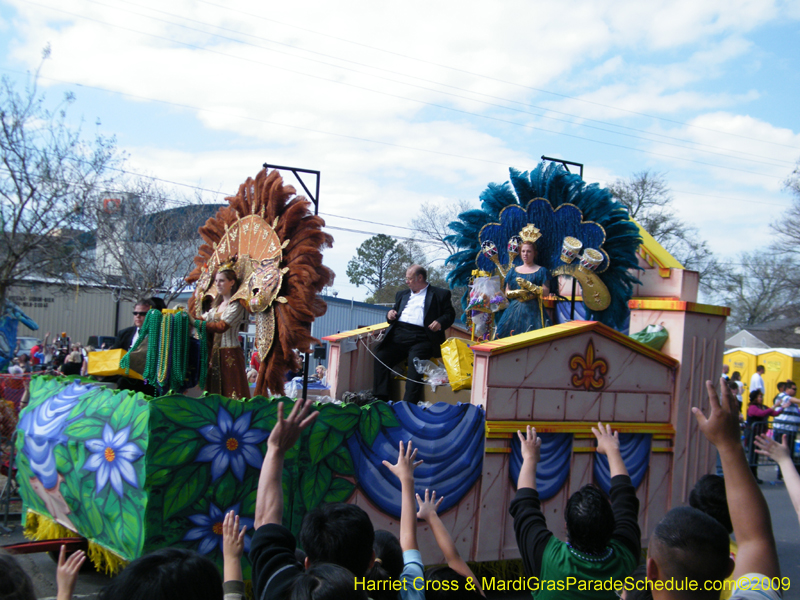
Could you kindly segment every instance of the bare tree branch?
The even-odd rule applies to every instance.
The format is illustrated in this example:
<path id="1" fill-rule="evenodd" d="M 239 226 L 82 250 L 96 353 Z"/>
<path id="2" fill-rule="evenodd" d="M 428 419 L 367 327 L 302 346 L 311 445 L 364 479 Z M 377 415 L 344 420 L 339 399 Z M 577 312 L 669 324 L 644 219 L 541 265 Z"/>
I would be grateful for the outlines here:
<path id="1" fill-rule="evenodd" d="M 681 220 L 675 213 L 672 207 L 673 198 L 664 174 L 645 170 L 635 173 L 627 180 L 619 179 L 608 188 L 614 197 L 628 207 L 631 218 L 635 220 L 686 268 L 699 272 L 701 285 L 705 291 L 710 291 L 708 276 L 718 268 L 718 263 L 705 240 L 700 239 L 698 230 Z"/>
<path id="2" fill-rule="evenodd" d="M 124 159 L 117 151 L 114 139 L 98 135 L 91 141 L 86 140 L 79 129 L 73 129 L 66 124 L 67 109 L 75 98 L 68 94 L 61 105 L 52 111 L 44 106 L 44 97 L 37 90 L 38 69 L 20 94 L 10 79 L 5 76 L 0 83 L 0 228 L 2 238 L 0 249 L 0 307 L 4 304 L 8 290 L 16 281 L 34 274 L 51 276 L 74 272 L 76 259 L 80 256 L 86 239 L 85 208 L 92 200 L 96 190 L 114 187 L 113 168 L 121 165 Z M 50 54 L 46 48 L 45 58 Z"/>

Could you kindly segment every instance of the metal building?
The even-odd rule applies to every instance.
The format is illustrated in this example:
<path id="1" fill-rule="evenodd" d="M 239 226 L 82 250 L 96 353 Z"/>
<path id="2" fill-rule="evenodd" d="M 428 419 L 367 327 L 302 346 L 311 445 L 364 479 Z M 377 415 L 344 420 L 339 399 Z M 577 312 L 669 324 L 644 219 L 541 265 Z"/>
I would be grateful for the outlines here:
<path id="1" fill-rule="evenodd" d="M 90 336 L 114 336 L 118 330 L 132 325 L 133 302 L 126 300 L 120 300 L 118 292 L 111 288 L 87 285 L 71 286 L 46 282 L 28 280 L 14 285 L 9 290 L 8 298 L 19 306 L 21 310 L 39 325 L 39 331 L 34 331 L 20 323 L 18 327 L 17 336 L 35 337 L 43 340 L 46 333 L 51 332 L 51 340 L 64 333 L 74 342 L 86 344 Z"/>

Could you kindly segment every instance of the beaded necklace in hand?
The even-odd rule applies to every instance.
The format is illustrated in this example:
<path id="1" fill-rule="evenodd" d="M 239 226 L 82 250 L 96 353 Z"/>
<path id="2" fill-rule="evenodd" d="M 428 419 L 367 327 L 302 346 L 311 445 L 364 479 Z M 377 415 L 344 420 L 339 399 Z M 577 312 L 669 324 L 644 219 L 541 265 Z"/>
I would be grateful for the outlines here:
<path id="1" fill-rule="evenodd" d="M 120 367 L 125 369 L 126 374 L 129 374 L 130 364 L 130 357 L 132 352 L 139 348 L 144 338 L 147 337 L 148 341 L 148 350 L 144 373 L 142 373 L 143 378 L 147 380 L 149 372 L 151 378 L 154 378 L 156 374 L 156 366 L 154 362 L 157 358 L 157 347 L 160 327 L 162 317 L 161 312 L 155 309 L 150 309 L 148 312 L 142 325 L 139 329 L 139 333 L 136 341 L 129 351 L 120 361 Z"/>
<path id="2" fill-rule="evenodd" d="M 205 389 L 208 366 L 208 353 L 207 340 L 206 321 L 198 319 L 195 322 L 195 328 L 199 337 L 200 347 L 200 369 L 198 379 L 198 385 L 201 389 Z"/>

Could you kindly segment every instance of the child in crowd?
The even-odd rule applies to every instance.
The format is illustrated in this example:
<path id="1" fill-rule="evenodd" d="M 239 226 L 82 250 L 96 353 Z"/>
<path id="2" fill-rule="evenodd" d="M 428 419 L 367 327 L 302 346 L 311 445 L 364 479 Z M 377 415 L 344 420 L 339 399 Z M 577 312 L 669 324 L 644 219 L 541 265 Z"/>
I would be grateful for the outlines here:
<path id="1" fill-rule="evenodd" d="M 785 484 L 794 508 L 800 520 L 800 476 L 792 460 L 789 446 L 790 440 L 789 436 L 784 436 L 781 444 L 777 443 L 772 439 L 764 435 L 758 435 L 755 440 L 755 444 L 757 447 L 756 453 L 769 457 L 777 463 L 784 478 Z"/>
<path id="2" fill-rule="evenodd" d="M 230 511 L 224 516 L 222 529 L 223 545 L 223 586 L 224 600 L 243 600 L 245 592 L 241 564 L 241 558 L 244 553 L 246 526 L 239 530 L 239 516 L 235 515 L 234 511 Z"/>
<path id="3" fill-rule="evenodd" d="M 78 574 L 86 558 L 86 556 L 83 550 L 79 550 L 66 557 L 66 548 L 63 544 L 60 549 L 57 571 L 57 600 L 71 600 L 77 582 Z"/>
<path id="4" fill-rule="evenodd" d="M 641 534 L 638 523 L 639 502 L 621 455 L 618 432 L 612 432 L 611 426 L 598 423 L 598 427 L 591 429 L 597 440 L 597 452 L 607 456 L 611 476 L 610 503 L 598 488 L 588 484 L 576 492 L 568 499 L 565 515 L 568 541 L 564 542 L 555 537 L 547 527 L 536 485 L 536 471 L 540 458 L 541 440 L 529 424 L 525 434 L 518 430 L 523 461 L 520 471 L 516 495 L 510 507 L 510 512 L 514 519 L 514 528 L 526 575 L 549 581 L 564 580 L 567 576 L 582 579 L 622 579 L 633 571 L 638 564 L 641 551 Z M 572 592 L 572 598 L 593 598 L 613 600 L 617 595 L 612 591 L 583 590 Z M 564 597 L 560 591 L 541 590 L 536 594 L 539 599 Z"/>
<path id="5" fill-rule="evenodd" d="M 446 561 L 448 567 L 431 569 L 426 572 L 426 579 L 441 578 L 445 581 L 459 581 L 459 590 L 438 590 L 435 595 L 439 598 L 452 597 L 464 598 L 485 596 L 477 578 L 459 553 L 450 534 L 439 517 L 437 511 L 444 498 L 440 497 L 437 501 L 435 490 L 431 493 L 426 488 L 424 500 L 418 493 L 416 497 L 419 507 L 417 518 L 427 522 Z M 434 598 L 434 593 L 428 590 L 427 595 L 428 599 Z"/>
<path id="6" fill-rule="evenodd" d="M 367 579 L 377 582 L 392 582 L 400 579 L 404 567 L 403 552 L 398 538 L 390 532 L 385 530 L 376 530 L 373 548 L 375 555 L 375 560 L 373 566 L 367 574 Z M 397 600 L 398 594 L 391 586 L 375 585 L 375 589 L 370 591 L 370 600 Z"/>
<path id="7" fill-rule="evenodd" d="M 0 550 L 0 600 L 36 600 L 35 590 L 30 577 L 26 574 L 17 560 L 12 555 Z M 80 550 L 76 551 L 67 558 L 66 553 L 66 547 L 61 545 L 56 575 L 57 587 L 57 600 L 71 600 L 73 595 L 79 572 L 86 558 L 84 551 Z"/>
<path id="8" fill-rule="evenodd" d="M 220 600 L 223 596 L 223 583 L 218 568 L 210 559 L 193 551 L 180 548 L 163 548 L 134 560 L 106 587 L 99 593 L 98 600 Z"/>
<path id="9" fill-rule="evenodd" d="M 403 590 L 398 594 L 401 600 L 425 600 L 424 568 L 418 546 L 417 537 L 416 509 L 413 470 L 421 464 L 423 460 L 415 461 L 417 452 L 410 439 L 406 447 L 402 441 L 399 442 L 399 453 L 397 461 L 394 465 L 384 460 L 383 465 L 387 468 L 400 480 L 401 490 L 400 545 L 402 549 L 404 566 L 400 578 L 404 583 Z"/>
<path id="10" fill-rule="evenodd" d="M 298 562 L 295 556 L 296 540 L 290 531 L 282 526 L 283 510 L 283 494 L 282 477 L 285 454 L 297 443 L 303 430 L 312 424 L 320 413 L 311 411 L 313 401 L 297 399 L 288 417 L 284 418 L 283 402 L 278 403 L 277 421 L 267 441 L 267 449 L 259 479 L 256 499 L 255 528 L 250 551 L 254 591 L 256 599 L 312 599 L 335 598 L 339 600 L 367 600 L 367 594 L 363 589 L 355 589 L 355 577 L 363 578 L 373 564 L 374 530 L 367 514 L 358 506 L 338 503 L 321 505 L 305 515 L 300 534 L 300 541 L 306 553 L 305 565 Z"/>

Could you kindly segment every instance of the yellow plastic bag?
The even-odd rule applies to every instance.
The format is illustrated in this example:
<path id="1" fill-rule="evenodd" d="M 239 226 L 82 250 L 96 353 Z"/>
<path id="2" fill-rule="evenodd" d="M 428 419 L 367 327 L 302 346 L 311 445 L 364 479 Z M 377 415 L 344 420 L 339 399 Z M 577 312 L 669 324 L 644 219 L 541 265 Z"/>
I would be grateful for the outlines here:
<path id="1" fill-rule="evenodd" d="M 442 359 L 445 365 L 451 387 L 453 391 L 458 391 L 462 389 L 471 389 L 473 365 L 473 354 L 469 347 L 470 343 L 466 340 L 459 338 L 448 338 L 441 346 Z"/>
<path id="2" fill-rule="evenodd" d="M 88 355 L 88 374 L 98 376 L 108 376 L 121 375 L 136 379 L 142 379 L 141 375 L 132 369 L 126 374 L 124 369 L 120 368 L 120 361 L 126 352 L 123 348 L 103 351 L 91 352 Z"/>

